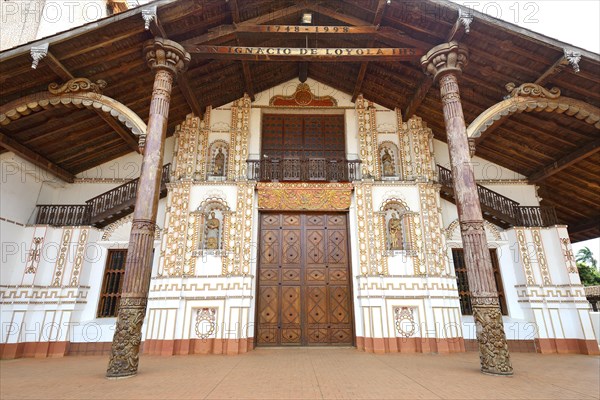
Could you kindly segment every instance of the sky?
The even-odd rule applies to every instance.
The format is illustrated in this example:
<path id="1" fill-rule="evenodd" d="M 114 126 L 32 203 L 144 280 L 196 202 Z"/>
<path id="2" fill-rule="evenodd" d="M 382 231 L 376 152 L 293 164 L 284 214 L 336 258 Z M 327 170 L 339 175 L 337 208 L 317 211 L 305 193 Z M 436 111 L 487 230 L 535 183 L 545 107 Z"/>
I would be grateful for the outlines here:
<path id="1" fill-rule="evenodd" d="M 600 53 L 600 0 L 545 0 L 531 1 L 503 0 L 492 1 L 482 0 L 473 1 L 461 0 L 450 0 L 456 3 L 464 5 L 491 16 L 510 22 L 545 35 L 596 53 Z"/>
<path id="2" fill-rule="evenodd" d="M 451 0 L 456 3 L 461 4 L 483 13 L 518 25 L 525 28 L 564 42 L 600 54 L 600 0 L 579 0 L 575 1 L 561 0 L 523 1 L 510 0 L 488 1 L 483 0 L 477 1 Z M 589 247 L 596 259 L 600 260 L 600 238 L 572 244 L 575 255 L 582 247 Z"/>

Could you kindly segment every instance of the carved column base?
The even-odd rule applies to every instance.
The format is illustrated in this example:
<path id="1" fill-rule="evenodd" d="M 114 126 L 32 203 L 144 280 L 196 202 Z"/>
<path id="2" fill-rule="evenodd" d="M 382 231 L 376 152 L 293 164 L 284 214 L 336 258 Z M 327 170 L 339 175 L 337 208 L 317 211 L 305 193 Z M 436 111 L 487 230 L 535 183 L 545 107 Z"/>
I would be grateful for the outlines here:
<path id="1" fill-rule="evenodd" d="M 472 297 L 473 314 L 476 325 L 477 338 L 479 346 L 481 369 L 483 373 L 494 375 L 512 375 L 513 371 L 503 326 L 502 315 L 497 298 L 483 297 Z"/>
<path id="2" fill-rule="evenodd" d="M 112 351 L 110 358 L 106 376 L 109 378 L 122 378 L 136 375 L 139 362 L 139 349 L 141 342 L 141 330 L 145 315 L 147 302 L 147 298 L 122 298 L 119 305 L 118 319 L 113 340 Z"/>

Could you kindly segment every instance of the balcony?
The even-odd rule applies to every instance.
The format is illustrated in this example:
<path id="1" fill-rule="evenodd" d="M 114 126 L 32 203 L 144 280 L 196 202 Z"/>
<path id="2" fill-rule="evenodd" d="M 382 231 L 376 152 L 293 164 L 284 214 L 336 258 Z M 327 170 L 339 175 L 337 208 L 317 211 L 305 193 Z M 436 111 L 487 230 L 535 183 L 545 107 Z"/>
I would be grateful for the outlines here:
<path id="1" fill-rule="evenodd" d="M 271 158 L 259 160 L 248 160 L 248 179 L 266 182 L 349 182 L 361 179 L 360 164 L 359 160 L 330 159 L 320 158 L 302 159 L 298 158 Z"/>

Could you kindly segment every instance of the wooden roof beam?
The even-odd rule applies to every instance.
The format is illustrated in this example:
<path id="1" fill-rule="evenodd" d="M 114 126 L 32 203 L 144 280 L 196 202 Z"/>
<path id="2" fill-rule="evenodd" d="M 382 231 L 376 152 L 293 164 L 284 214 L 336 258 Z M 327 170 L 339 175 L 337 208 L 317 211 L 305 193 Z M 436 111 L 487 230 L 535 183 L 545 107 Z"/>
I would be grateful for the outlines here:
<path id="1" fill-rule="evenodd" d="M 54 163 L 43 156 L 31 150 L 17 141 L 0 132 L 0 145 L 6 149 L 13 152 L 20 157 L 65 181 L 69 183 L 73 183 L 75 178 L 73 174 Z"/>
<path id="2" fill-rule="evenodd" d="M 362 62 L 357 78 L 351 101 L 355 102 L 361 92 L 368 65 L 368 62 Z M 376 26 L 380 24 L 385 10 L 386 0 L 379 0 L 372 24 Z M 373 47 L 375 43 L 374 39 L 370 41 L 369 47 Z"/>
<path id="3" fill-rule="evenodd" d="M 244 85 L 246 93 L 250 96 L 251 101 L 255 101 L 255 96 L 251 72 L 248 62 L 244 60 L 241 61 L 242 66 Z M 237 0 L 229 0 L 228 2 L 230 10 L 234 24 L 238 24 L 240 21 L 239 6 L 238 8 Z M 241 46 L 241 43 L 238 36 L 236 36 L 236 43 Z"/>
<path id="4" fill-rule="evenodd" d="M 568 59 L 563 55 L 550 67 L 539 76 L 534 83 L 543 86 L 548 80 L 556 75 L 566 68 L 565 67 L 569 65 Z"/>
<path id="5" fill-rule="evenodd" d="M 596 215 L 596 216 L 580 222 L 575 225 L 568 226 L 568 230 L 569 234 L 576 234 L 584 232 L 591 230 L 596 230 L 596 229 L 600 230 L 600 215 Z"/>
<path id="6" fill-rule="evenodd" d="M 125 142 L 130 148 L 136 152 L 140 152 L 137 138 L 128 130 L 123 127 L 120 123 L 99 109 L 93 108 L 93 111 L 115 131 Z M 65 82 L 75 78 L 73 74 L 49 51 L 43 61 L 47 63 L 51 70 L 59 76 Z"/>
<path id="7" fill-rule="evenodd" d="M 541 181 L 582 160 L 594 154 L 600 150 L 600 139 L 597 139 L 592 142 L 584 145 L 549 165 L 531 174 L 528 179 L 532 183 Z"/>
<path id="8" fill-rule="evenodd" d="M 252 27 L 256 25 L 261 25 L 283 17 L 297 13 L 305 9 L 304 5 L 294 5 L 278 11 L 272 12 L 232 25 L 221 25 L 214 29 L 206 33 L 193 38 L 188 39 L 180 43 L 187 51 L 189 46 L 193 47 L 197 45 L 205 44 L 209 43 L 214 44 L 221 44 L 235 39 L 238 32 L 243 32 L 245 27 Z"/>

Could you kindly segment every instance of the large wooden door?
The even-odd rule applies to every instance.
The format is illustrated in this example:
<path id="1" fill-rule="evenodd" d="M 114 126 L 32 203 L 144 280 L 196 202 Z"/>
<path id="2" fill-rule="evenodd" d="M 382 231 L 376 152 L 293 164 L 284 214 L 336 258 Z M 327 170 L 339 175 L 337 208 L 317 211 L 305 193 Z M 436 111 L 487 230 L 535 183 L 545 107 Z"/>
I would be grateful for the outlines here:
<path id="1" fill-rule="evenodd" d="M 259 267 L 257 345 L 352 345 L 353 341 L 350 279 L 348 257 L 347 216 L 343 214 L 261 214 L 261 235 Z"/>

